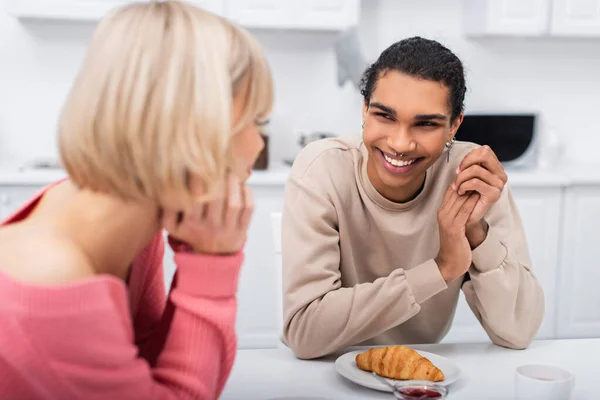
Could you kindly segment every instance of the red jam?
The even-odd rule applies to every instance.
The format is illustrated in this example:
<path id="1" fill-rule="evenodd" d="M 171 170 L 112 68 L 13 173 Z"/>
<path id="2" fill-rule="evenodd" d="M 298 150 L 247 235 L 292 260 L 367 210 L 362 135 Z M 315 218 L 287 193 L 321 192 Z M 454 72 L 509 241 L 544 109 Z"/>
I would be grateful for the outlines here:
<path id="1" fill-rule="evenodd" d="M 442 394 L 434 390 L 429 389 L 417 388 L 406 388 L 400 390 L 400 393 L 407 399 L 413 398 L 418 399 L 434 399 L 441 398 Z"/>

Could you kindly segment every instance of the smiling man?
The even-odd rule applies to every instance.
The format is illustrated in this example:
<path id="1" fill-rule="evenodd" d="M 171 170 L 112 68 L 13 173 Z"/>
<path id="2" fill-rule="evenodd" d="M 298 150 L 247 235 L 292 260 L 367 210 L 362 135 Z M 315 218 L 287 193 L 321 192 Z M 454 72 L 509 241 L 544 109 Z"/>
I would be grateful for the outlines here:
<path id="1" fill-rule="evenodd" d="M 432 343 L 440 341 L 450 328 L 461 288 L 474 313 L 493 342 L 502 346 L 519 349 L 527 347 L 539 329 L 544 313 L 543 292 L 533 273 L 521 221 L 501 164 L 489 148 L 455 141 L 454 136 L 462 120 L 466 88 L 462 63 L 452 52 L 437 42 L 416 37 L 392 44 L 365 72 L 362 84 L 363 101 L 363 138 L 340 138 L 323 140 L 307 146 L 295 161 L 286 189 L 282 234 L 284 293 L 284 339 L 299 358 L 316 358 L 351 345 Z"/>

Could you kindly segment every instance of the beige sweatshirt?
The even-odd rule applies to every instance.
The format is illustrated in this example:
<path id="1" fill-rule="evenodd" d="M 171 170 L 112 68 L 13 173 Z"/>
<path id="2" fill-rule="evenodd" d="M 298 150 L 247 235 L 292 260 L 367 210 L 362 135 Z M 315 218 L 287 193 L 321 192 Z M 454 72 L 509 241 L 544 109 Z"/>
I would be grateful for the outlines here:
<path id="1" fill-rule="evenodd" d="M 535 336 L 543 318 L 544 300 L 542 288 L 533 275 L 522 223 L 508 184 L 485 218 L 489 226 L 487 238 L 473 253 L 473 263 L 466 277 L 445 283 L 434 259 L 439 251 L 437 212 L 445 192 L 456 176 L 455 171 L 461 160 L 477 145 L 457 142 L 452 149 L 448 163 L 445 154 L 428 170 L 423 190 L 414 200 L 401 204 L 392 202 L 380 195 L 370 182 L 366 170 L 367 151 L 360 138 L 334 138 L 309 144 L 297 158 L 286 187 L 282 234 L 284 301 L 284 339 L 299 358 L 316 358 L 352 345 L 436 343 L 443 338 L 451 326 L 461 287 L 472 310 L 493 342 L 511 348 L 525 348 Z"/>

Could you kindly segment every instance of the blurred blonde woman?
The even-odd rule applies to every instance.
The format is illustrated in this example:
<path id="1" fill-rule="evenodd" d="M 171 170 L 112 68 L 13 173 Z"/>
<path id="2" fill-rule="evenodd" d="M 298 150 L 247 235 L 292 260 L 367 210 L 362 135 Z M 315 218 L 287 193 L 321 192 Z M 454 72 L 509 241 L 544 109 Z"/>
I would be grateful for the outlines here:
<path id="1" fill-rule="evenodd" d="M 258 130 L 272 107 L 272 84 L 269 68 L 259 45 L 247 32 L 221 18 L 179 1 L 132 4 L 119 8 L 99 24 L 82 67 L 68 97 L 59 122 L 59 149 L 69 178 L 46 188 L 0 226 L 0 394 L 7 399 L 214 399 L 220 395 L 232 366 L 236 349 L 235 321 L 238 274 L 242 260 L 241 253 L 253 207 L 251 194 L 244 184 L 263 145 Z M 177 270 L 168 298 L 165 293 L 162 263 L 164 246 L 161 231 L 166 228 L 174 251 Z"/>

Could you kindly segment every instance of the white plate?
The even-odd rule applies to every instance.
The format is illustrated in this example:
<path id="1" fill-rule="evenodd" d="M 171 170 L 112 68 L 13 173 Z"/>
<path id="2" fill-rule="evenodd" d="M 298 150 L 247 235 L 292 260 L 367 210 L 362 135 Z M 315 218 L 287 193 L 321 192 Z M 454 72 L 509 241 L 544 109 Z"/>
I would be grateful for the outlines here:
<path id="1" fill-rule="evenodd" d="M 337 372 L 345 378 L 353 382 L 362 386 L 381 391 L 392 392 L 392 389 L 379 382 L 370 372 L 364 371 L 358 368 L 355 362 L 356 356 L 367 350 L 359 350 L 347 353 L 337 358 L 335 365 Z M 424 351 L 415 350 L 422 356 L 427 358 L 444 373 L 445 379 L 437 383 L 447 387 L 458 379 L 461 372 L 459 366 L 454 362 L 442 356 Z M 393 384 L 408 381 L 402 381 L 391 379 L 387 380 Z"/>

